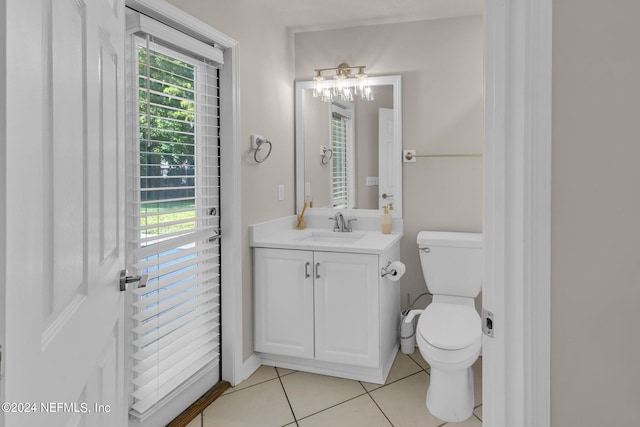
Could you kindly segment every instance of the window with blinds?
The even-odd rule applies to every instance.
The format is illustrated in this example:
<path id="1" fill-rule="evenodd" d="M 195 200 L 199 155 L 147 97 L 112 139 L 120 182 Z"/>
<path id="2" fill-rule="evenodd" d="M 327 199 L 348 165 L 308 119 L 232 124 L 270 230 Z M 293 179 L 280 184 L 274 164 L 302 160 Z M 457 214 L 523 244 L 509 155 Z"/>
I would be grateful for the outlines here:
<path id="1" fill-rule="evenodd" d="M 333 153 L 332 158 L 331 185 L 331 206 L 335 208 L 350 208 L 354 207 L 355 203 L 352 187 L 353 160 L 351 115 L 350 111 L 334 104 L 332 108 L 331 133 L 331 144 Z"/>
<path id="2" fill-rule="evenodd" d="M 211 46 L 205 46 L 198 52 L 172 48 L 180 42 L 169 43 L 146 32 L 142 24 L 135 35 L 131 36 L 129 106 L 132 111 L 130 135 L 135 141 L 131 155 L 128 233 L 129 261 L 136 274 L 147 274 L 149 278 L 146 287 L 134 289 L 130 308 L 132 323 L 130 334 L 132 379 L 130 414 L 142 418 L 195 378 L 213 369 L 219 369 L 220 353 L 220 172 L 218 67 L 221 62 L 221 55 L 215 60 L 201 54 Z"/>

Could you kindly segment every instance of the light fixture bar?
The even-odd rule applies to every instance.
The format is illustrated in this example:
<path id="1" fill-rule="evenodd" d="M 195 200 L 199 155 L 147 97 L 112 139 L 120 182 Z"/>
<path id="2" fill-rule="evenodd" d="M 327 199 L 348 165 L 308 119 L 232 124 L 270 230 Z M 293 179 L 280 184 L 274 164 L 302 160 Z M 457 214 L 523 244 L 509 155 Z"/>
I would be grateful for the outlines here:
<path id="1" fill-rule="evenodd" d="M 353 94 L 359 96 L 364 100 L 370 101 L 374 99 L 372 90 L 368 83 L 368 77 L 363 70 L 367 67 L 363 65 L 351 66 L 346 63 L 342 63 L 335 67 L 319 68 L 315 69 L 313 96 L 319 97 L 326 102 L 332 102 L 335 97 L 339 97 L 344 101 L 353 101 Z M 323 77 L 322 72 L 335 71 L 332 81 L 328 81 Z M 357 70 L 357 74 L 352 74 L 352 70 Z"/>
<path id="2" fill-rule="evenodd" d="M 337 70 L 343 70 L 348 68 L 349 70 L 356 69 L 360 69 L 365 70 L 363 69 L 367 67 L 365 66 L 350 66 L 346 63 L 343 63 L 336 67 L 322 68 L 313 69 L 317 73 L 321 73 L 326 71 Z"/>

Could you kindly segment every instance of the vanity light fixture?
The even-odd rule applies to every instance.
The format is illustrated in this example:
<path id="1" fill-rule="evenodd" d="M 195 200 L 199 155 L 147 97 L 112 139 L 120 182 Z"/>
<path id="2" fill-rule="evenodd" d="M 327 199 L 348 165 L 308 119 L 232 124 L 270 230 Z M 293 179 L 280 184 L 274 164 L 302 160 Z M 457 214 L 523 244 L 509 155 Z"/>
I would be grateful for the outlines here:
<path id="1" fill-rule="evenodd" d="M 314 78 L 313 96 L 318 97 L 325 102 L 330 102 L 338 97 L 344 101 L 353 101 L 354 95 L 360 97 L 364 100 L 370 101 L 374 99 L 373 91 L 369 85 L 368 81 L 368 77 L 364 70 L 367 66 L 350 66 L 346 63 L 342 63 L 336 67 L 315 69 L 316 74 Z M 323 77 L 322 73 L 327 71 L 335 71 L 332 81 L 328 81 Z M 359 70 L 356 74 L 352 75 L 352 70 Z"/>

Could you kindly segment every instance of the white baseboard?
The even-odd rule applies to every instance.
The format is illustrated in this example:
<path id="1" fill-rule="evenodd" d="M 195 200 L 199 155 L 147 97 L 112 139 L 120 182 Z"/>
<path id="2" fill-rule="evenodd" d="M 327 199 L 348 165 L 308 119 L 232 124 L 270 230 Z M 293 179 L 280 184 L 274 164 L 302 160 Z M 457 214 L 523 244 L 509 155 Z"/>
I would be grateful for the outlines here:
<path id="1" fill-rule="evenodd" d="M 250 357 L 243 362 L 241 376 L 239 383 L 243 381 L 250 377 L 262 364 L 262 359 L 254 352 Z M 236 383 L 231 386 L 237 385 Z"/>
<path id="2" fill-rule="evenodd" d="M 389 350 L 388 355 L 384 355 L 380 367 L 370 367 L 351 365 L 339 363 L 300 358 L 298 357 L 261 353 L 262 365 L 277 367 L 329 376 L 373 383 L 378 384 L 384 384 L 386 380 L 399 348 L 397 344 Z"/>

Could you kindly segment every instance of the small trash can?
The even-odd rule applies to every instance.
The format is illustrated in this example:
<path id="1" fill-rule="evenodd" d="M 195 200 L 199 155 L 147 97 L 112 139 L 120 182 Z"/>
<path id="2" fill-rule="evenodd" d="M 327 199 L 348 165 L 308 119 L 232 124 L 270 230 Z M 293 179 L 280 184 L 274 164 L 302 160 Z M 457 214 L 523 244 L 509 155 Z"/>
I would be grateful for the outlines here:
<path id="1" fill-rule="evenodd" d="M 412 321 L 408 323 L 404 321 L 410 310 L 407 309 L 401 313 L 400 338 L 401 345 L 401 349 L 402 353 L 407 354 L 413 354 L 415 350 L 416 341 L 415 334 L 415 329 L 417 320 L 417 316 L 412 319 Z"/>

